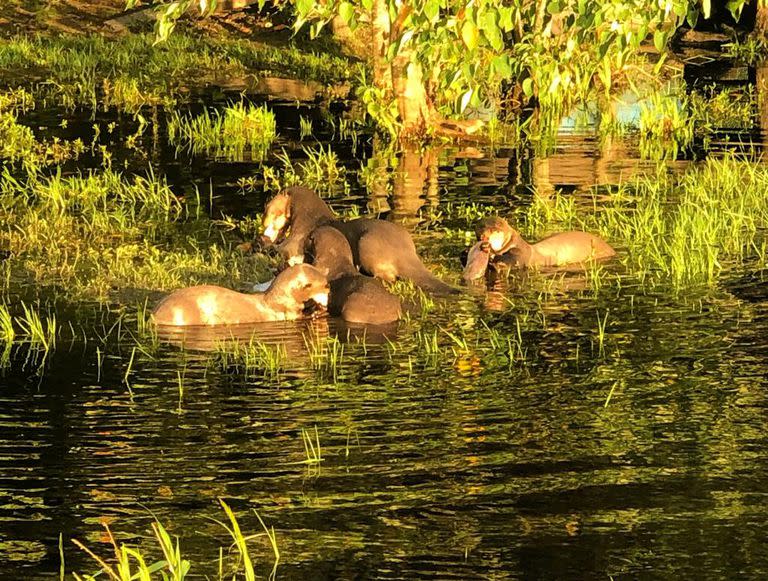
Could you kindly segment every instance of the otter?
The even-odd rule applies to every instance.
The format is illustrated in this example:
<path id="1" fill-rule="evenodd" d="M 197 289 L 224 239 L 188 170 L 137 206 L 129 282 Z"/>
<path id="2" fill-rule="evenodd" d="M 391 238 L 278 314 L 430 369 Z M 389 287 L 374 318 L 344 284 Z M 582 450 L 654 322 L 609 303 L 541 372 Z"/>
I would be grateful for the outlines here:
<path id="1" fill-rule="evenodd" d="M 401 278 L 409 279 L 422 288 L 440 294 L 452 294 L 458 291 L 435 276 L 425 267 L 418 255 L 411 236 L 405 228 L 397 224 L 377 219 L 360 218 L 345 222 L 337 219 L 328 205 L 311 189 L 295 185 L 274 196 L 266 206 L 263 221 L 263 241 L 278 244 L 281 252 L 289 264 L 302 263 L 306 239 L 314 229 L 327 224 L 340 231 L 347 239 L 351 247 L 354 263 L 365 273 L 389 281 Z"/>
<path id="2" fill-rule="evenodd" d="M 329 281 L 330 289 L 328 308 L 329 315 L 341 317 L 347 322 L 375 325 L 383 325 L 397 321 L 401 314 L 400 300 L 388 291 L 379 280 L 360 274 L 354 264 L 352 250 L 348 241 L 343 234 L 332 226 L 321 226 L 310 233 L 306 240 L 305 256 L 312 261 L 313 266 L 325 273 Z"/>
<path id="3" fill-rule="evenodd" d="M 607 242 L 592 234 L 579 231 L 570 231 L 553 234 L 536 243 L 530 244 L 502 218 L 492 217 L 483 221 L 477 229 L 478 242 L 470 251 L 464 271 L 464 279 L 480 277 L 485 270 L 482 266 L 482 262 L 487 262 L 489 257 L 494 265 L 517 268 L 540 267 L 554 267 L 594 260 L 599 260 L 612 257 L 617 253 Z"/>
<path id="4" fill-rule="evenodd" d="M 288 268 L 279 274 L 266 292 L 255 294 L 245 294 L 221 287 L 209 285 L 196 286 L 177 290 L 162 300 L 154 309 L 153 316 L 155 323 L 159 325 L 186 326 L 195 325 L 228 325 L 297 319 L 301 317 L 306 303 L 311 300 L 322 306 L 327 305 L 329 289 L 327 279 L 319 269 L 303 264 Z"/>

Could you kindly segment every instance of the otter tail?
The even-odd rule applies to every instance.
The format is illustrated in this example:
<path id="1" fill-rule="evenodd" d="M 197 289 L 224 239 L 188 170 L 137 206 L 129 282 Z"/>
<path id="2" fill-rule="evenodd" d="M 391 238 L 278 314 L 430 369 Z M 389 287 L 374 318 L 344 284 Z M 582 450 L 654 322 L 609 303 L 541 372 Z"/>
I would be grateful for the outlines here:
<path id="1" fill-rule="evenodd" d="M 460 293 L 458 289 L 442 281 L 428 270 L 423 264 L 419 263 L 418 266 L 414 265 L 411 268 L 405 269 L 400 273 L 402 277 L 412 280 L 415 284 L 423 290 L 431 292 L 438 295 L 451 295 Z"/>

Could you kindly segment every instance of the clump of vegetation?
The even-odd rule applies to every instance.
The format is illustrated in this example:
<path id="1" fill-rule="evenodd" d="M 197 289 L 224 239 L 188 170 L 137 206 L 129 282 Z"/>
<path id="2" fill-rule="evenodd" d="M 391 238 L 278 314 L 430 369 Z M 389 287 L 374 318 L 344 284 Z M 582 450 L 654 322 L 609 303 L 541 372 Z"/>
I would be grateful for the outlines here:
<path id="1" fill-rule="evenodd" d="M 242 373 L 246 376 L 251 376 L 258 374 L 272 378 L 276 377 L 284 370 L 288 360 L 287 352 L 284 346 L 280 344 L 268 344 L 253 337 L 247 342 L 234 340 L 221 343 L 216 346 L 216 350 L 211 359 L 211 364 L 226 371 L 231 371 Z"/>
<path id="2" fill-rule="evenodd" d="M 26 336 L 28 343 L 36 350 L 45 353 L 47 353 L 55 348 L 57 333 L 57 327 L 55 314 L 46 316 L 44 322 L 42 317 L 37 311 L 22 303 L 24 315 L 16 318 L 17 322 Z"/>
<path id="3" fill-rule="evenodd" d="M 212 39 L 179 32 L 161 44 L 157 44 L 155 36 L 150 34 L 128 35 L 114 39 L 101 36 L 17 36 L 0 40 L 0 68 L 28 78 L 49 81 L 37 89 L 51 95 L 67 107 L 87 105 L 96 110 L 100 103 L 104 108 L 113 107 L 123 111 L 136 112 L 145 105 L 162 105 L 170 107 L 188 98 L 190 86 L 202 86 L 217 77 L 238 78 L 260 71 L 284 73 L 289 71 L 303 79 L 334 82 L 348 78 L 349 71 L 355 67 L 342 57 L 304 51 L 294 46 L 276 48 L 246 40 Z"/>
<path id="4" fill-rule="evenodd" d="M 574 228 L 598 232 L 611 243 L 626 250 L 626 264 L 631 273 L 648 282 L 669 284 L 678 289 L 696 285 L 714 285 L 720 272 L 728 261 L 739 261 L 765 252 L 765 231 L 768 226 L 768 169 L 761 165 L 739 160 L 732 156 L 710 158 L 702 165 L 691 168 L 680 176 L 669 176 L 665 170 L 619 186 L 599 212 L 587 212 L 557 195 L 552 203 L 542 198 L 529 212 L 531 224 L 541 224 L 543 215 L 550 220 L 550 228 Z M 540 205 L 550 205 L 549 214 L 542 213 Z"/>
<path id="5" fill-rule="evenodd" d="M 13 165 L 20 163 L 27 172 L 33 172 L 40 166 L 60 163 L 68 159 L 77 158 L 84 150 L 84 145 L 80 139 L 70 142 L 62 142 L 57 139 L 50 142 L 43 142 L 36 139 L 32 129 L 18 122 L 18 114 L 34 107 L 34 100 L 31 94 L 24 89 L 13 89 L 0 92 L 0 159 L 9 161 Z"/>
<path id="6" fill-rule="evenodd" d="M 16 226 L 0 232 L 0 246 L 11 250 L 14 269 L 38 283 L 53 287 L 72 297 L 106 299 L 117 289 L 163 290 L 204 282 L 231 284 L 241 278 L 262 279 L 266 266 L 261 260 L 228 251 L 220 241 L 212 242 L 209 220 L 196 217 L 195 202 L 182 203 L 164 180 L 152 175 L 128 179 L 112 170 L 85 175 L 65 177 L 59 174 L 48 177 L 33 174 L 24 179 L 16 179 L 6 171 L 0 178 L 0 221 Z"/>
<path id="7" fill-rule="evenodd" d="M 641 102 L 639 123 L 640 137 L 640 150 L 643 157 L 654 159 L 676 158 L 679 151 L 688 147 L 692 143 L 694 135 L 694 125 L 689 111 L 685 102 L 680 100 L 677 95 L 660 92 L 656 92 Z"/>
<path id="8" fill-rule="evenodd" d="M 274 115 L 265 105 L 259 107 L 241 102 L 210 113 L 206 110 L 198 116 L 181 115 L 174 111 L 168 121 L 168 136 L 171 143 L 185 147 L 194 154 L 205 154 L 236 159 L 242 159 L 245 152 L 249 152 L 251 159 L 262 160 L 276 136 L 276 125 Z"/>
<path id="9" fill-rule="evenodd" d="M 114 564 L 110 563 L 110 559 L 100 557 L 80 541 L 73 539 L 74 544 L 93 558 L 100 568 L 98 572 L 91 574 L 73 574 L 80 581 L 93 581 L 106 577 L 113 581 L 151 580 L 159 572 L 163 579 L 181 581 L 189 576 L 193 564 L 182 556 L 178 538 L 174 540 L 158 520 L 151 524 L 156 544 L 155 551 L 161 554 L 162 558 L 153 562 L 140 548 L 117 542 L 108 525 L 105 523 L 106 537 L 113 550 Z M 230 524 L 220 523 L 232 538 L 232 544 L 237 550 L 238 559 L 225 568 L 224 549 L 219 550 L 218 561 L 218 573 L 237 578 L 241 571 L 246 580 L 255 580 L 254 562 L 246 541 L 251 538 L 244 535 L 233 510 L 223 501 L 219 500 Z M 257 517 L 267 536 L 274 554 L 273 575 L 279 563 L 280 555 L 274 528 L 268 527 L 257 513 Z"/>
<path id="10" fill-rule="evenodd" d="M 264 188 L 268 191 L 279 191 L 290 186 L 300 184 L 311 188 L 322 194 L 340 189 L 349 187 L 345 180 L 346 170 L 340 162 L 338 157 L 329 145 L 327 149 L 321 145 L 316 148 L 302 148 L 307 160 L 296 162 L 291 160 L 288 154 L 284 151 L 276 156 L 282 167 L 263 166 L 262 171 L 264 182 Z"/>

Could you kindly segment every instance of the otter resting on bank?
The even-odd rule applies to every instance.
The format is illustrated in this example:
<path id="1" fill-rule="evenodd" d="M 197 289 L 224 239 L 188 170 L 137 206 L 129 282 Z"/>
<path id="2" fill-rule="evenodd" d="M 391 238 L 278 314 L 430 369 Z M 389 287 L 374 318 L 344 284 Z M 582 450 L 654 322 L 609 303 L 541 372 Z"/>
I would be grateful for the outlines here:
<path id="1" fill-rule="evenodd" d="M 159 325 L 185 326 L 196 325 L 232 325 L 272 321 L 293 320 L 300 318 L 303 314 L 305 303 L 311 300 L 322 306 L 327 305 L 329 289 L 327 279 L 321 271 L 310 265 L 301 264 L 288 268 L 279 274 L 266 292 L 254 294 L 245 294 L 221 287 L 209 285 L 189 287 L 175 291 L 161 301 L 154 309 L 153 316 L 155 323 Z"/>
<path id="2" fill-rule="evenodd" d="M 273 197 L 266 206 L 263 221 L 263 239 L 270 243 L 279 243 L 279 249 L 290 265 L 304 261 L 303 254 L 307 238 L 313 230 L 324 225 L 329 225 L 338 230 L 346 237 L 351 247 L 354 263 L 364 272 L 381 279 L 391 281 L 399 278 L 410 279 L 419 287 L 440 294 L 454 294 L 457 290 L 434 276 L 424 265 L 418 255 L 410 234 L 400 225 L 383 220 L 360 218 L 346 222 L 336 219 L 331 209 L 313 190 L 298 185 L 287 189 Z"/>

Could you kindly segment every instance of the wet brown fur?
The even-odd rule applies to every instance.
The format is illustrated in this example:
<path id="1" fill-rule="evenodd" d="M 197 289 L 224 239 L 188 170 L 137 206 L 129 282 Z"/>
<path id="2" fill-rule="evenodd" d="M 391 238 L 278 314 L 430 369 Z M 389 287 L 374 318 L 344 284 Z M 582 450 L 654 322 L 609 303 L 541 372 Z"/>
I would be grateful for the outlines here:
<path id="1" fill-rule="evenodd" d="M 382 220 L 360 218 L 346 222 L 334 219 L 332 211 L 315 192 L 303 187 L 293 187 L 286 190 L 269 202 L 265 210 L 264 225 L 280 223 L 286 217 L 281 233 L 286 237 L 280 248 L 286 259 L 301 257 L 307 236 L 316 228 L 323 225 L 331 225 L 345 235 L 352 249 L 354 263 L 364 272 L 381 279 L 391 281 L 401 278 L 409 279 L 422 288 L 441 294 L 451 294 L 458 291 L 433 275 L 424 265 L 419 257 L 409 232 L 400 225 Z"/>
<path id="2" fill-rule="evenodd" d="M 311 233 L 307 239 L 305 256 L 313 261 L 313 265 L 326 273 L 330 284 L 330 292 L 328 310 L 332 316 L 338 316 L 349 322 L 380 325 L 397 321 L 401 314 L 401 305 L 399 299 L 387 290 L 379 280 L 360 274 L 354 265 L 352 250 L 348 241 L 342 233 L 330 226 L 322 226 Z"/>
<path id="3" fill-rule="evenodd" d="M 477 231 L 479 241 L 489 244 L 495 234 L 503 238 L 503 246 L 499 249 L 490 248 L 492 261 L 501 261 L 509 267 L 553 267 L 609 258 L 615 255 L 615 251 L 607 242 L 592 234 L 579 231 L 572 231 L 557 233 L 532 244 L 524 240 L 518 231 L 512 228 L 503 218 L 491 217 L 482 222 Z"/>
<path id="4" fill-rule="evenodd" d="M 327 279 L 321 271 L 309 265 L 296 265 L 281 272 L 267 291 L 263 293 L 245 294 L 221 287 L 209 285 L 195 286 L 177 290 L 162 300 L 153 311 L 153 318 L 158 325 L 186 326 L 191 325 L 230 325 L 285 320 L 293 320 L 301 317 L 306 303 L 314 297 L 323 294 L 327 296 L 329 289 Z"/>

